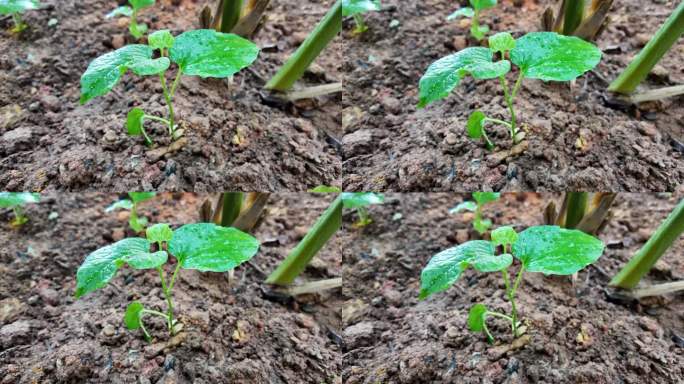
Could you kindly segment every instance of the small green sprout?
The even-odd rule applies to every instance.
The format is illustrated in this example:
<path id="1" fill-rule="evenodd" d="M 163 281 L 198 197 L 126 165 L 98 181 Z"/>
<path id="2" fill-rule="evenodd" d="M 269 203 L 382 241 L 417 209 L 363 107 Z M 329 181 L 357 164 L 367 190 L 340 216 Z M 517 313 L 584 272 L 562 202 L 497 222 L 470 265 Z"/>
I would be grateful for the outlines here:
<path id="1" fill-rule="evenodd" d="M 112 204 L 104 210 L 106 213 L 119 209 L 126 209 L 131 211 L 129 221 L 129 225 L 134 231 L 138 233 L 143 231 L 148 222 L 147 217 L 138 217 L 137 207 L 139 203 L 153 198 L 157 194 L 154 192 L 128 192 L 129 199 L 122 199 Z"/>
<path id="2" fill-rule="evenodd" d="M 355 208 L 360 219 L 352 225 L 356 228 L 360 228 L 369 225 L 373 221 L 369 216 L 366 206 L 384 203 L 384 195 L 372 192 L 346 192 L 341 194 L 342 203 L 344 208 Z"/>
<path id="3" fill-rule="evenodd" d="M 369 30 L 363 18 L 362 14 L 371 11 L 381 11 L 381 4 L 380 0 L 342 0 L 342 7 L 343 17 L 353 16 L 357 28 L 352 33 L 359 34 Z"/>
<path id="4" fill-rule="evenodd" d="M 514 338 L 521 336 L 520 325 L 515 300 L 516 293 L 520 286 L 524 271 L 544 273 L 546 275 L 571 275 L 595 262 L 603 254 L 604 245 L 602 241 L 581 231 L 561 228 L 557 226 L 535 226 L 518 233 L 510 226 L 496 228 L 491 235 L 491 241 L 479 240 L 470 241 L 455 247 L 447 249 L 433 256 L 421 273 L 421 287 L 419 296 L 421 300 L 432 294 L 446 290 L 454 284 L 465 270 L 470 266 L 481 272 L 502 272 L 507 296 L 511 304 L 511 315 L 488 310 L 484 304 L 478 303 L 471 308 L 468 318 L 468 328 L 475 332 L 483 332 L 490 343 L 494 340 L 486 325 L 486 319 L 490 316 L 502 318 L 510 322 Z M 521 265 L 512 285 L 507 271 L 514 258 L 519 260 Z M 497 255 L 497 248 L 502 251 Z"/>
<path id="5" fill-rule="evenodd" d="M 475 216 L 473 220 L 473 227 L 481 236 L 491 227 L 492 223 L 490 219 L 482 219 L 482 209 L 485 204 L 498 200 L 500 196 L 500 193 L 490 192 L 473 192 L 473 197 L 476 201 L 466 201 L 459 204 L 455 207 L 449 210 L 450 215 L 466 210 L 472 212 L 474 212 Z"/>
<path id="6" fill-rule="evenodd" d="M 28 218 L 24 215 L 23 206 L 32 203 L 38 203 L 40 199 L 40 193 L 16 192 L 0 192 L 0 208 L 10 208 L 13 210 L 14 218 L 10 223 L 11 226 L 17 228 L 28 222 Z"/>
<path id="7" fill-rule="evenodd" d="M 520 142 L 524 136 L 517 126 L 516 114 L 513 105 L 514 100 L 521 86 L 523 78 L 533 78 L 545 81 L 570 81 L 595 67 L 601 59 L 601 51 L 594 45 L 576 37 L 559 35 L 553 32 L 531 32 L 515 40 L 509 32 L 501 32 L 489 38 L 489 48 L 479 47 L 470 47 L 440 59 L 431 64 L 420 80 L 419 87 L 419 108 L 425 107 L 430 103 L 447 97 L 466 75 L 470 74 L 474 79 L 489 79 L 498 78 L 503 89 L 504 97 L 512 119 L 507 121 L 487 117 L 484 113 L 476 110 L 470 116 L 467 123 L 467 135 L 474 139 L 483 139 L 490 150 L 495 146 L 489 139 L 485 130 L 485 124 L 489 122 L 502 125 L 508 128 L 513 145 Z M 511 69 L 511 63 L 518 65 L 519 73 L 514 86 L 510 90 L 505 76 Z M 492 61 L 499 53 L 502 60 Z"/>
<path id="8" fill-rule="evenodd" d="M 334 186 L 321 185 L 309 190 L 308 191 L 308 192 L 313 193 L 341 193 L 342 189 L 338 187 Z"/>
<path id="9" fill-rule="evenodd" d="M 101 56 L 92 61 L 81 78 L 81 94 L 80 103 L 84 104 L 96 97 L 107 94 L 119 81 L 124 74 L 130 69 L 139 76 L 158 75 L 168 110 L 168 119 L 146 114 L 141 108 L 135 107 L 128 113 L 126 126 L 129 134 L 135 136 L 143 135 L 148 145 L 153 143 L 143 128 L 145 120 L 157 121 L 168 127 L 169 136 L 175 140 L 182 134 L 177 129 L 172 101 L 181 79 L 181 75 L 221 78 L 229 77 L 254 62 L 260 49 L 252 42 L 236 35 L 217 32 L 209 29 L 199 29 L 185 32 L 174 38 L 167 29 L 151 33 L 148 39 L 149 45 L 136 44 L 126 46 Z M 178 65 L 177 73 L 172 85 L 168 87 L 165 75 L 172 62 Z M 159 50 L 160 57 L 153 59 L 154 50 Z"/>
<path id="10" fill-rule="evenodd" d="M 491 8 L 497 5 L 497 0 L 470 0 L 471 7 L 467 7 L 459 8 L 447 17 L 447 20 L 450 21 L 462 16 L 463 17 L 472 18 L 471 27 L 470 31 L 472 36 L 476 38 L 478 41 L 483 39 L 490 29 L 487 25 L 480 25 L 480 19 L 479 21 L 480 12 L 485 9 Z"/>
<path id="11" fill-rule="evenodd" d="M 38 9 L 41 5 L 39 0 L 0 0 L 0 15 L 11 15 L 13 20 L 14 25 L 10 32 L 16 33 L 20 33 L 28 27 L 26 23 L 23 22 L 21 15 L 24 11 Z"/>
<path id="12" fill-rule="evenodd" d="M 174 231 L 166 224 L 156 224 L 147 229 L 145 238 L 127 238 L 99 249 L 89 254 L 77 271 L 77 284 L 74 297 L 79 298 L 107 285 L 116 274 L 117 270 L 127 264 L 134 269 L 156 269 L 160 277 L 162 289 L 167 302 L 167 309 L 166 313 L 144 308 L 141 302 L 135 301 L 128 305 L 124 317 L 124 324 L 130 330 L 141 329 L 147 341 L 152 339 L 142 322 L 145 315 L 153 315 L 165 319 L 170 336 L 178 331 L 177 323 L 174 319 L 174 308 L 172 298 L 172 291 L 180 269 L 195 269 L 200 271 L 223 272 L 231 270 L 254 256 L 259 248 L 259 241 L 250 235 L 234 228 L 228 228 L 209 223 L 185 224 Z M 177 262 L 169 281 L 163 267 L 167 262 L 170 254 Z"/>
<path id="13" fill-rule="evenodd" d="M 129 30 L 132 36 L 139 40 L 147 31 L 148 27 L 145 23 L 139 24 L 137 22 L 137 15 L 141 9 L 153 6 L 155 4 L 155 0 L 129 0 L 130 6 L 121 6 L 116 8 L 105 16 L 107 18 L 112 18 L 118 16 L 123 16 L 130 17 L 130 21 Z"/>

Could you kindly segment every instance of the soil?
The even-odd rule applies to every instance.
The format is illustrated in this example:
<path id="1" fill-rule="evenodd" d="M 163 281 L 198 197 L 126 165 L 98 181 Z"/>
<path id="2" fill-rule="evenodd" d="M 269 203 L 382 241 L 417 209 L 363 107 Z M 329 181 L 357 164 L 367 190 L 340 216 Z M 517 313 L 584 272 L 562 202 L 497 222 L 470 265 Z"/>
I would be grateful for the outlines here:
<path id="1" fill-rule="evenodd" d="M 519 339 L 518 349 L 511 348 L 510 326 L 500 319 L 489 319 L 488 326 L 497 340 L 492 346 L 479 334 L 468 332 L 466 321 L 470 307 L 479 301 L 494 311 L 510 312 L 500 274 L 483 274 L 469 268 L 451 289 L 419 302 L 420 272 L 434 253 L 476 237 L 471 228 L 472 215 L 448 215 L 447 210 L 469 196 L 458 194 L 388 194 L 384 205 L 371 207 L 370 214 L 375 222 L 361 231 L 352 229 L 353 214 L 346 214 L 343 244 L 344 285 L 343 294 L 346 300 L 342 315 L 345 339 L 342 376 L 345 383 L 638 383 L 681 383 L 684 371 L 684 296 L 680 294 L 642 300 L 639 304 L 610 301 L 605 288 L 609 280 L 639 248 L 684 195 L 684 189 L 675 194 L 619 194 L 612 211 L 613 217 L 599 236 L 608 246 L 597 263 L 579 272 L 574 287 L 569 276 L 547 276 L 531 273 L 525 274 L 518 292 L 517 306 L 527 326 L 526 339 Z M 560 201 L 559 195 L 530 194 L 503 194 L 501 200 L 486 206 L 485 214 L 495 225 L 513 225 L 519 230 L 542 223 L 543 209 L 549 201 Z M 679 239 L 641 283 L 650 284 L 684 279 L 684 239 Z"/>
<path id="2" fill-rule="evenodd" d="M 233 81 L 184 77 L 173 103 L 186 137 L 169 153 L 170 141 L 164 127 L 154 122 L 146 123 L 146 129 L 156 143 L 154 148 L 145 147 L 143 138 L 129 136 L 125 129 L 126 114 L 134 106 L 142 107 L 149 115 L 166 116 L 167 112 L 158 77 L 141 78 L 128 73 L 111 93 L 79 106 L 81 75 L 93 59 L 121 45 L 128 39 L 126 19 L 107 20 L 103 17 L 115 6 L 114 2 L 101 0 L 69 1 L 46 0 L 41 10 L 26 12 L 25 19 L 31 28 L 17 37 L 10 34 L 11 18 L 0 18 L 0 140 L 0 190 L 103 190 L 118 191 L 139 190 L 178 191 L 257 190 L 261 191 L 292 190 L 302 191 L 317 185 L 335 183 L 340 176 L 341 163 L 337 148 L 341 134 L 340 94 L 291 105 L 270 106 L 261 88 L 298 46 L 332 5 L 333 0 L 274 1 L 267 12 L 268 21 L 253 39 L 262 50 L 255 64 L 235 75 Z M 178 0 L 160 0 L 155 7 L 141 11 L 139 22 L 148 23 L 150 30 L 169 29 L 174 35 L 199 27 L 199 13 L 204 6 L 216 1 Z M 340 39 L 335 39 L 303 78 L 301 86 L 312 86 L 341 80 L 339 65 L 342 56 Z M 173 68 L 167 77 L 176 76 Z M 286 12 L 294 7 L 299 12 Z"/>
<path id="3" fill-rule="evenodd" d="M 381 11 L 368 13 L 366 17 L 369 30 L 360 36 L 352 36 L 353 20 L 345 20 L 344 41 L 347 60 L 344 64 L 345 87 L 343 97 L 343 184 L 345 190 L 412 191 L 454 191 L 491 190 L 516 191 L 602 190 L 619 191 L 670 191 L 684 182 L 684 96 L 642 104 L 639 108 L 616 109 L 605 89 L 639 51 L 679 2 L 672 0 L 643 1 L 629 0 L 614 2 L 611 14 L 612 21 L 596 42 L 605 54 L 596 69 L 571 83 L 547 83 L 531 79 L 524 81 L 515 103 L 518 119 L 528 131 L 520 154 L 512 155 L 507 130 L 501 126 L 488 127 L 488 133 L 499 146 L 491 152 L 465 135 L 464 128 L 469 114 L 477 108 L 494 118 L 509 119 L 499 82 L 466 78 L 447 99 L 420 110 L 416 109 L 419 78 L 433 61 L 476 43 L 466 39 L 469 33 L 469 20 L 446 22 L 446 16 L 458 7 L 457 2 L 445 0 L 410 2 L 386 0 Z M 557 2 L 526 0 L 517 8 L 511 0 L 503 0 L 494 8 L 483 11 L 482 20 L 495 31 L 511 31 L 515 37 L 538 30 L 542 13 L 549 6 L 557 7 Z M 643 85 L 644 90 L 684 83 L 684 66 L 680 60 L 684 42 L 680 39 L 656 67 Z"/>
<path id="4" fill-rule="evenodd" d="M 341 290 L 331 290 L 281 303 L 265 299 L 262 281 L 297 243 L 306 230 L 330 203 L 333 197 L 291 194 L 272 196 L 264 219 L 254 234 L 262 243 L 259 253 L 249 263 L 237 268 L 231 282 L 225 274 L 182 270 L 174 290 L 175 312 L 184 326 L 180 335 L 170 340 L 163 322 L 153 319 L 146 323 L 155 340 L 146 343 L 140 332 L 126 330 L 121 319 L 128 303 L 136 299 L 156 310 L 166 310 L 156 271 L 123 268 L 108 286 L 77 300 L 73 297 L 76 269 L 89 252 L 132 233 L 127 228 L 128 212 L 104 214 L 104 208 L 118 198 L 115 194 L 48 194 L 40 204 L 27 207 L 29 222 L 19 230 L 8 229 L 9 213 L 1 213 L 0 243 L 5 244 L 0 251 L 0 377 L 1 383 L 261 383 L 341 383 Z M 174 226 L 198 221 L 198 208 L 206 197 L 190 194 L 162 194 L 141 205 L 140 212 L 154 222 L 169 222 Z M 341 277 L 341 260 L 338 238 L 323 249 L 304 273 L 302 280 Z"/>

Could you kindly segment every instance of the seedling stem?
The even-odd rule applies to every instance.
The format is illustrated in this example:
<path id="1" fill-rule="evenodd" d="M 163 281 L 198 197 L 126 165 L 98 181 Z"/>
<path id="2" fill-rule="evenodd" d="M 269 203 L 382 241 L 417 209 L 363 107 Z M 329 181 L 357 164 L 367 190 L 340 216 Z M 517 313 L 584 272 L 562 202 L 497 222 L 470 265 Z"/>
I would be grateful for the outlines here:
<path id="1" fill-rule="evenodd" d="M 588 197 L 588 192 L 567 192 L 567 210 L 564 227 L 572 229 L 576 228 L 581 221 L 584 217 L 586 212 Z"/>
<path id="2" fill-rule="evenodd" d="M 563 32 L 564 35 L 573 35 L 573 34 L 584 18 L 585 2 L 584 0 L 565 0 L 565 6 Z"/>
<path id="3" fill-rule="evenodd" d="M 221 32 L 226 33 L 230 33 L 233 29 L 240 19 L 243 6 L 243 0 L 223 0 L 223 13 L 221 23 Z"/>
<path id="4" fill-rule="evenodd" d="M 232 226 L 235 221 L 240 214 L 242 207 L 244 197 L 242 192 L 228 192 L 223 194 L 223 203 L 221 219 L 221 225 L 227 227 Z"/>
<path id="5" fill-rule="evenodd" d="M 354 33 L 359 34 L 364 32 L 367 31 L 368 27 L 365 23 L 363 16 L 360 14 L 354 14 L 353 17 L 357 26 L 356 27 L 354 31 Z"/>

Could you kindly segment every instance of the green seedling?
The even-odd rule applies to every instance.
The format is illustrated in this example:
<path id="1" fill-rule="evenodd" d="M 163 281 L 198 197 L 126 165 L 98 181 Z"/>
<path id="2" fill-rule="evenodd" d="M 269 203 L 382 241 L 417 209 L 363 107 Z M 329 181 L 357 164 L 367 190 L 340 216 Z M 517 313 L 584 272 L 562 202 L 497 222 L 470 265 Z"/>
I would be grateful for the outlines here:
<path id="1" fill-rule="evenodd" d="M 148 144 L 152 143 L 144 128 L 144 120 L 153 120 L 165 124 L 172 139 L 177 139 L 181 133 L 177 129 L 172 101 L 180 83 L 181 75 L 220 78 L 229 77 L 254 62 L 260 49 L 252 42 L 236 35 L 220 33 L 210 29 L 201 29 L 185 32 L 174 38 L 168 30 L 162 30 L 150 34 L 148 39 L 149 45 L 138 44 L 125 46 L 117 50 L 96 58 L 81 77 L 81 94 L 80 103 L 84 104 L 94 98 L 108 93 L 129 69 L 139 76 L 157 75 L 160 80 L 164 97 L 168 108 L 168 119 L 146 114 L 141 108 L 135 107 L 128 113 L 126 126 L 129 134 L 135 136 L 143 135 Z M 171 86 L 167 86 L 166 73 L 172 62 L 178 65 L 175 78 Z M 153 59 L 154 50 L 159 50 L 159 58 Z"/>
<path id="2" fill-rule="evenodd" d="M 167 309 L 165 313 L 145 308 L 141 302 L 135 300 L 127 307 L 124 317 L 124 324 L 130 330 L 141 329 L 147 341 L 152 339 L 144 326 L 143 319 L 147 314 L 164 318 L 171 337 L 177 332 L 177 323 L 174 319 L 174 311 L 172 291 L 180 269 L 194 269 L 204 272 L 223 272 L 231 270 L 253 257 L 260 247 L 257 239 L 234 228 L 221 227 L 211 223 L 186 224 L 174 231 L 166 224 L 156 224 L 147 229 L 145 238 L 127 238 L 99 249 L 89 254 L 77 272 L 77 283 L 75 295 L 78 298 L 105 286 L 114 278 L 119 268 L 128 265 L 134 269 L 156 269 L 159 275 L 163 292 L 167 302 Z M 176 265 L 169 281 L 163 269 L 170 255 L 176 259 Z"/>
<path id="3" fill-rule="evenodd" d="M 501 193 L 489 192 L 473 192 L 473 197 L 475 201 L 466 201 L 459 204 L 455 207 L 449 210 L 450 215 L 464 211 L 474 212 L 475 216 L 473 220 L 473 227 L 481 236 L 491 227 L 492 223 L 490 219 L 482 219 L 482 208 L 488 203 L 493 202 L 499 199 Z"/>
<path id="4" fill-rule="evenodd" d="M 371 205 L 384 203 L 384 195 L 372 192 L 346 192 L 341 194 L 341 198 L 343 203 L 344 208 L 352 208 L 356 209 L 359 220 L 352 225 L 356 228 L 360 228 L 366 226 L 373 222 L 368 213 L 367 206 Z"/>
<path id="5" fill-rule="evenodd" d="M 26 23 L 23 22 L 21 14 L 27 10 L 31 10 L 38 9 L 41 5 L 39 0 L 0 0 L 0 15 L 11 15 L 14 25 L 10 32 L 16 33 L 20 33 L 28 27 Z"/>
<path id="6" fill-rule="evenodd" d="M 576 36 L 588 41 L 594 41 L 598 35 L 606 26 L 608 19 L 608 14 L 614 0 L 593 0 L 588 8 L 587 7 L 584 0 L 562 0 L 557 13 L 550 7 L 545 10 L 542 17 L 542 29 L 546 31 L 551 31 L 568 35 Z"/>
<path id="7" fill-rule="evenodd" d="M 472 19 L 470 32 L 473 37 L 478 40 L 482 40 L 489 31 L 489 27 L 486 25 L 480 25 L 480 12 L 485 9 L 491 8 L 497 5 L 497 0 L 470 0 L 471 7 L 467 7 L 459 8 L 447 17 L 448 22 L 459 17 L 466 17 Z"/>
<path id="8" fill-rule="evenodd" d="M 493 149 L 494 145 L 489 138 L 485 130 L 486 123 L 493 123 L 503 125 L 509 130 L 511 139 L 515 145 L 525 136 L 518 130 L 514 101 L 524 78 L 531 78 L 546 81 L 570 81 L 595 67 L 601 59 L 601 51 L 594 45 L 576 37 L 565 36 L 552 32 L 537 32 L 529 33 L 515 40 L 509 32 L 496 33 L 489 40 L 489 48 L 479 47 L 470 47 L 432 63 L 419 81 L 419 109 L 430 103 L 447 97 L 467 74 L 476 79 L 489 79 L 498 78 L 503 89 L 504 97 L 510 113 L 510 122 L 488 117 L 483 112 L 476 110 L 469 116 L 466 129 L 468 136 L 476 140 L 484 139 L 487 148 Z M 505 75 L 511 71 L 511 62 L 520 69 L 514 86 L 510 90 Z M 498 55 L 502 58 L 497 61 L 492 60 Z"/>
<path id="9" fill-rule="evenodd" d="M 139 203 L 153 198 L 157 194 L 154 192 L 128 192 L 129 199 L 122 199 L 112 204 L 105 209 L 105 212 L 109 213 L 115 210 L 122 209 L 130 210 L 129 225 L 136 233 L 142 232 L 147 224 L 148 222 L 147 217 L 139 217 L 137 209 Z"/>
<path id="10" fill-rule="evenodd" d="M 421 287 L 419 296 L 421 300 L 432 294 L 446 290 L 454 284 L 465 270 L 470 266 L 481 272 L 502 272 L 507 296 L 511 304 L 511 315 L 489 310 L 484 304 L 478 303 L 471 308 L 468 318 L 468 328 L 475 332 L 483 332 L 490 343 L 494 340 L 486 325 L 487 316 L 498 317 L 511 323 L 511 328 L 514 338 L 521 336 L 520 325 L 515 299 L 518 290 L 522 281 L 523 272 L 540 272 L 546 275 L 571 275 L 596 261 L 602 254 L 605 245 L 599 240 L 578 230 L 565 229 L 555 226 L 535 226 L 518 233 L 510 226 L 496 228 L 491 235 L 491 241 L 477 240 L 467 242 L 434 255 L 421 273 Z M 519 271 L 512 285 L 509 277 L 508 268 L 512 265 L 514 257 L 521 263 Z M 502 251 L 497 255 L 497 248 Z"/>
<path id="11" fill-rule="evenodd" d="M 356 34 L 362 33 L 368 30 L 368 28 L 364 20 L 363 13 L 374 11 L 380 11 L 381 7 L 380 0 L 342 0 L 342 13 L 343 17 L 352 16 L 356 24 L 356 28 L 353 32 Z"/>
<path id="12" fill-rule="evenodd" d="M 155 0 L 129 0 L 130 6 L 122 6 L 118 7 L 106 15 L 106 18 L 112 18 L 118 16 L 125 16 L 130 18 L 129 30 L 132 36 L 139 40 L 148 30 L 148 26 L 143 23 L 139 24 L 137 20 L 138 12 L 144 8 L 153 6 L 155 4 Z"/>
<path id="13" fill-rule="evenodd" d="M 27 204 L 38 203 L 40 199 L 40 193 L 16 192 L 0 192 L 0 208 L 11 208 L 13 211 L 14 217 L 10 224 L 13 227 L 17 228 L 28 222 L 28 219 L 24 213 L 23 206 Z"/>
<path id="14" fill-rule="evenodd" d="M 342 189 L 338 187 L 334 186 L 330 186 L 322 185 L 309 190 L 308 191 L 308 192 L 313 193 L 341 193 Z"/>

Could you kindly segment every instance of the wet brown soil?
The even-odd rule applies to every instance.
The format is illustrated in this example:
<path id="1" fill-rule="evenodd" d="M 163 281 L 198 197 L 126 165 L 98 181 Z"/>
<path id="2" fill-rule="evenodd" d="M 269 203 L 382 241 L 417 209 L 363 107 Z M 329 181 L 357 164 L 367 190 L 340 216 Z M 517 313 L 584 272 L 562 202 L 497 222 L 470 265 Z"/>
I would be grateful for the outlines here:
<path id="1" fill-rule="evenodd" d="M 501 274 L 485 274 L 469 269 L 451 289 L 418 302 L 421 270 L 432 256 L 439 251 L 474 238 L 471 228 L 472 215 L 450 215 L 447 211 L 468 196 L 453 194 L 388 194 L 385 205 L 372 207 L 370 213 L 375 222 L 361 231 L 350 229 L 353 214 L 347 213 L 343 249 L 345 305 L 342 312 L 345 340 L 343 379 L 346 383 L 636 383 L 680 383 L 684 372 L 684 298 L 681 294 L 643 300 L 639 305 L 619 304 L 608 300 L 605 289 L 609 280 L 639 248 L 684 194 L 681 189 L 676 195 L 619 194 L 612 212 L 613 218 L 599 236 L 607 245 L 605 253 L 596 264 L 580 271 L 574 288 L 569 276 L 552 276 L 530 273 L 524 275 L 517 302 L 527 325 L 528 342 L 511 351 L 510 326 L 496 319 L 487 322 L 497 341 L 490 346 L 481 335 L 469 332 L 466 323 L 468 310 L 474 303 L 481 302 L 494 310 L 510 312 L 510 303 L 505 299 Z M 559 195 L 505 194 L 501 200 L 486 207 L 485 214 L 496 225 L 514 225 L 519 230 L 542 223 L 543 209 L 549 201 L 559 201 Z M 684 279 L 684 239 L 679 239 L 645 279 L 644 285 Z"/>
<path id="2" fill-rule="evenodd" d="M 509 119 L 499 82 L 468 78 L 446 99 L 421 110 L 416 109 L 419 78 L 433 61 L 467 47 L 468 21 L 446 22 L 446 16 L 458 7 L 457 2 L 444 0 L 409 2 L 383 1 L 383 10 L 366 15 L 369 31 L 358 37 L 351 36 L 353 21 L 347 20 L 344 30 L 346 58 L 343 69 L 345 80 L 343 120 L 343 184 L 346 190 L 414 191 L 529 190 L 534 191 L 551 190 L 669 191 L 684 182 L 684 97 L 642 104 L 639 110 L 632 108 L 625 111 L 613 108 L 605 91 L 608 85 L 639 51 L 679 2 L 671 0 L 655 1 L 628 0 L 615 2 L 611 15 L 613 20 L 596 43 L 605 53 L 596 69 L 570 84 L 525 80 L 516 100 L 518 118 L 528 132 L 523 153 L 510 156 L 510 140 L 504 127 L 495 126 L 487 130 L 499 147 L 491 152 L 465 136 L 465 124 L 470 113 L 477 108 L 495 118 Z M 539 30 L 540 17 L 546 7 L 557 2 L 525 0 L 519 8 L 509 0 L 504 0 L 496 7 L 483 12 L 482 20 L 496 31 L 511 31 L 516 38 L 527 32 Z M 681 58 L 684 42 L 680 39 L 643 84 L 644 90 L 684 83 L 684 69 Z"/>
<path id="3" fill-rule="evenodd" d="M 340 177 L 341 163 L 337 149 L 340 136 L 341 95 L 322 97 L 310 102 L 274 107 L 263 102 L 261 88 L 304 39 L 332 4 L 333 0 L 273 1 L 267 13 L 269 19 L 253 40 L 262 50 L 255 64 L 235 75 L 232 82 L 194 77 L 184 78 L 175 98 L 174 105 L 187 141 L 172 153 L 164 153 L 170 142 L 162 125 L 150 121 L 146 127 L 158 146 L 148 149 L 140 137 L 128 137 L 125 128 L 126 113 L 134 106 L 142 107 L 149 115 L 166 116 L 167 112 L 158 77 L 141 78 L 128 73 L 114 91 L 83 106 L 78 105 L 80 93 L 79 80 L 90 61 L 124 43 L 128 33 L 124 20 L 108 20 L 103 17 L 115 6 L 115 2 L 102 0 L 66 1 L 47 0 L 42 10 L 26 12 L 25 19 L 32 28 L 18 37 L 9 34 L 10 18 L 0 18 L 0 186 L 1 190 L 161 190 L 180 191 L 253 190 L 265 191 L 288 190 L 302 191 L 319 184 L 333 184 Z M 174 35 L 199 27 L 199 14 L 203 6 L 215 1 L 179 0 L 160 0 L 157 5 L 140 12 L 139 21 L 149 24 L 151 30 L 170 29 Z M 341 44 L 337 38 L 306 74 L 302 84 L 311 86 L 340 80 Z M 176 76 L 173 68 L 168 76 Z"/>
<path id="4" fill-rule="evenodd" d="M 167 347 L 170 342 L 163 323 L 152 318 L 147 325 L 155 340 L 147 344 L 139 332 L 125 329 L 121 318 L 128 303 L 136 299 L 157 310 L 166 309 L 156 272 L 123 268 L 108 286 L 78 300 L 73 297 L 76 269 L 89 252 L 132 233 L 127 228 L 127 212 L 104 214 L 104 208 L 118 197 L 110 194 L 59 194 L 44 197 L 43 202 L 26 209 L 31 220 L 18 231 L 8 228 L 9 213 L 0 213 L 0 327 L 0 383 L 8 383 L 317 383 L 341 383 L 341 290 L 326 291 L 288 303 L 280 303 L 265 299 L 261 282 L 297 243 L 306 230 L 329 204 L 333 196 L 289 195 L 272 196 L 265 218 L 254 234 L 262 244 L 259 252 L 249 263 L 237 268 L 231 283 L 224 274 L 183 270 L 174 289 L 175 312 L 185 327 L 175 340 L 179 345 Z M 163 194 L 141 205 L 140 212 L 154 222 L 168 222 L 174 226 L 198 221 L 197 210 L 206 197 L 189 194 Z M 340 240 L 333 240 L 314 260 L 303 276 L 305 280 L 341 277 Z"/>

